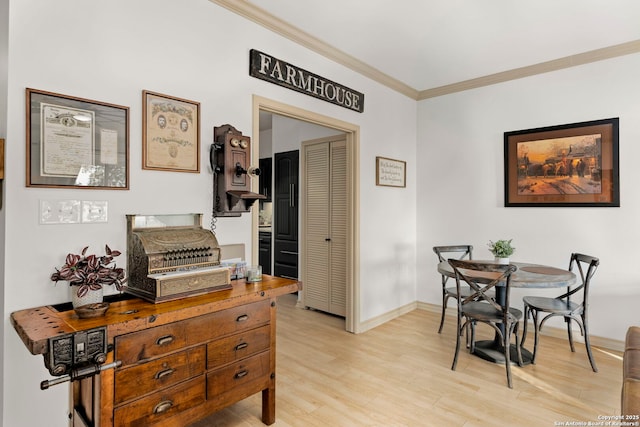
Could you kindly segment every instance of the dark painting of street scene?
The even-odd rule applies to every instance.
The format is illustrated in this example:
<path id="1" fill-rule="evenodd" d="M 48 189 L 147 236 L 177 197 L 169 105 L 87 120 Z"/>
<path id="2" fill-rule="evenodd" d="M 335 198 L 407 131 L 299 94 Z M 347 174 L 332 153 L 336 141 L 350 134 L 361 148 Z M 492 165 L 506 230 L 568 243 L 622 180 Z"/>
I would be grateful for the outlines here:
<path id="1" fill-rule="evenodd" d="M 517 195 L 547 195 L 570 194 L 598 194 L 602 193 L 601 182 L 601 134 L 593 134 L 533 141 L 521 142 L 517 144 L 517 156 L 518 168 Z"/>

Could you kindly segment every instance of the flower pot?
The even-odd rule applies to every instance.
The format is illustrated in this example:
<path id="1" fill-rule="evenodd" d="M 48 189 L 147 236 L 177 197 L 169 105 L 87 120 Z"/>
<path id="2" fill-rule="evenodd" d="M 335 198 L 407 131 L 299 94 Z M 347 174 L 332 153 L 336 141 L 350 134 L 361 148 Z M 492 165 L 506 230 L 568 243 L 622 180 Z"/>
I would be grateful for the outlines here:
<path id="1" fill-rule="evenodd" d="M 71 291 L 72 295 L 72 304 L 74 308 L 76 308 L 85 305 L 99 303 L 103 302 L 103 289 L 101 288 L 98 290 L 89 290 L 83 297 L 78 297 L 77 292 L 78 289 L 77 286 L 70 286 Z"/>
<path id="2" fill-rule="evenodd" d="M 495 257 L 495 262 L 499 264 L 509 264 L 509 258 L 507 257 L 505 258 Z"/>

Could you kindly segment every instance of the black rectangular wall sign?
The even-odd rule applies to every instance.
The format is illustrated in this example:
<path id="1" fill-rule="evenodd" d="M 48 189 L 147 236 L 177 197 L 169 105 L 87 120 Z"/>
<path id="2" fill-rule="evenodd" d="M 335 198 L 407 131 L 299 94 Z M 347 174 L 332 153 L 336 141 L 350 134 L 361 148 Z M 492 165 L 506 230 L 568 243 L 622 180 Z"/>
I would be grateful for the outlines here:
<path id="1" fill-rule="evenodd" d="M 334 104 L 348 109 L 362 113 L 364 109 L 364 94 L 351 89 L 278 59 L 272 56 L 254 49 L 250 49 L 250 75 L 254 77 Z"/>

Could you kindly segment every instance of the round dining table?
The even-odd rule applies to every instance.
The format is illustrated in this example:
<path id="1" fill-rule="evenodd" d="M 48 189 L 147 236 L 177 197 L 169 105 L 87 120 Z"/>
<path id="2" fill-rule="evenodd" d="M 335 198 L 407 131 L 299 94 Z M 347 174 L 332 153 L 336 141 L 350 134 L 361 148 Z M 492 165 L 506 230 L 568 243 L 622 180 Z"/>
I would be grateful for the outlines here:
<path id="1" fill-rule="evenodd" d="M 552 288 L 567 287 L 576 283 L 576 276 L 573 272 L 550 266 L 523 262 L 510 262 L 518 268 L 511 276 L 511 288 Z M 491 362 L 504 364 L 505 360 L 503 346 L 497 332 L 492 340 L 479 341 L 475 343 L 474 354 Z M 455 278 L 454 270 L 447 261 L 439 262 L 437 269 L 440 274 L 450 277 Z M 496 303 L 505 305 L 505 286 L 496 286 Z M 530 364 L 532 356 L 531 352 L 523 348 L 521 350 L 524 364 Z M 517 358 L 515 344 L 511 344 L 510 353 L 510 360 L 516 364 Z M 479 260 L 474 259 L 473 262 L 495 262 Z"/>

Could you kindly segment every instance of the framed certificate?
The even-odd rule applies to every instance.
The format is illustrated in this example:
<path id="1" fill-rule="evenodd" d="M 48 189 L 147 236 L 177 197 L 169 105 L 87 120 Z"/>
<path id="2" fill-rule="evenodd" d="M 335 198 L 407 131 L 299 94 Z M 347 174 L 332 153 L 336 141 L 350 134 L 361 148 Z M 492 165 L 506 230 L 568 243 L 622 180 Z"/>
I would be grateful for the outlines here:
<path id="1" fill-rule="evenodd" d="M 129 108 L 127 107 L 27 88 L 26 93 L 27 152 L 26 167 L 26 185 L 45 187 L 68 187 L 102 189 L 129 189 L 129 172 L 128 167 L 129 145 Z"/>
<path id="2" fill-rule="evenodd" d="M 199 173 L 200 169 L 200 104 L 197 102 L 143 90 L 143 169 L 156 170 Z"/>

